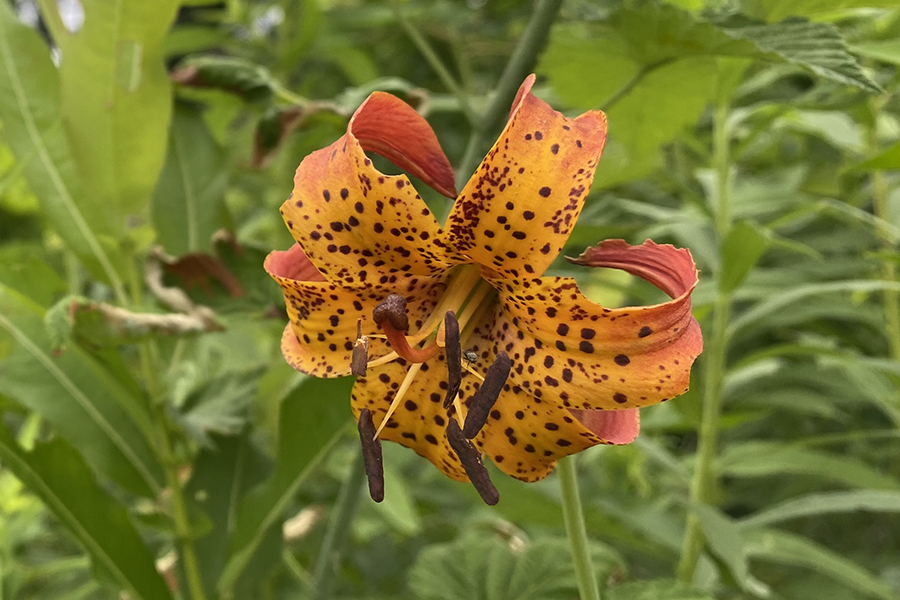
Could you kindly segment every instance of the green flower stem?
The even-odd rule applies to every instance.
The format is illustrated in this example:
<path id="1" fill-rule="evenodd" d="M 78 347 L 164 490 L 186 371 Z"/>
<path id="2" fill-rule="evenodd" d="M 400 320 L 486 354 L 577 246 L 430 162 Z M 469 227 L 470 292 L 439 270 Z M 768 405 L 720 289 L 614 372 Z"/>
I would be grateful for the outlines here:
<path id="1" fill-rule="evenodd" d="M 696 462 L 690 489 L 690 499 L 692 503 L 704 503 L 710 501 L 717 483 L 714 470 L 722 402 L 722 389 L 728 345 L 727 330 L 731 312 L 731 295 L 720 290 L 714 303 L 712 336 L 707 341 L 704 352 L 705 362 L 701 423 L 698 435 L 698 446 Z M 717 190 L 715 223 L 720 247 L 731 227 L 730 186 L 731 163 L 727 123 L 729 104 L 727 99 L 721 99 L 717 105 L 714 124 L 714 163 L 717 173 Z M 704 546 L 704 539 L 700 521 L 689 511 L 677 574 L 679 580 L 690 585 L 692 581 L 696 565 Z"/>
<path id="2" fill-rule="evenodd" d="M 474 170 L 480 158 L 484 136 L 489 135 L 497 128 L 503 119 L 519 86 L 528 74 L 534 63 L 539 52 L 543 47 L 549 35 L 550 29 L 559 11 L 563 0 L 539 0 L 525 31 L 509 60 L 478 126 L 474 127 L 458 171 L 458 187 L 467 180 Z"/>
<path id="3" fill-rule="evenodd" d="M 601 597 L 591 559 L 589 546 L 578 487 L 577 474 L 575 462 L 576 455 L 561 459 L 558 463 L 557 470 L 561 488 L 563 516 L 568 539 L 571 549 L 579 591 L 579 600 L 600 600 Z"/>
<path id="4" fill-rule="evenodd" d="M 362 491 L 366 476 L 361 456 L 356 456 L 350 471 L 341 488 L 318 555 L 313 576 L 313 599 L 318 600 L 327 600 L 331 597 L 335 574 L 338 569 L 342 552 L 356 511 L 362 495 Z"/>
<path id="5" fill-rule="evenodd" d="M 206 600 L 198 559 L 194 543 L 195 537 L 178 473 L 179 466 L 170 432 L 170 420 L 166 410 L 167 404 L 164 399 L 164 389 L 158 377 L 158 358 L 155 345 L 149 341 L 139 343 L 138 349 L 143 378 L 150 397 L 151 413 L 155 428 L 155 445 L 165 472 L 167 487 L 171 495 L 172 515 L 175 527 L 175 534 L 179 547 L 179 553 L 191 600 Z M 131 302 L 135 309 L 140 309 L 143 295 L 142 283 L 133 253 L 129 253 Z"/>
<path id="6" fill-rule="evenodd" d="M 477 128 L 478 118 L 471 106 L 467 95 L 426 39 L 405 16 L 402 11 L 399 0 L 392 0 L 391 6 L 398 22 L 413 43 L 450 92 L 458 99 L 462 111 L 472 126 Z"/>

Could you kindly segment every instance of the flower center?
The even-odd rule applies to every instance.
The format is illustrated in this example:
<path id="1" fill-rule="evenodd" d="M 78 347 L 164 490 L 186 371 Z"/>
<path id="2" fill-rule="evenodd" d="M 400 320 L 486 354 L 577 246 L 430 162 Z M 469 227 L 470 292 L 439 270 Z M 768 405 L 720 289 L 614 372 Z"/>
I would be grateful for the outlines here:
<path id="1" fill-rule="evenodd" d="M 367 367 L 374 367 L 402 358 L 412 365 L 397 391 L 384 418 L 376 431 L 376 438 L 386 425 L 403 398 L 421 368 L 421 364 L 435 357 L 446 344 L 445 315 L 450 312 L 457 316 L 458 330 L 454 335 L 453 345 L 458 349 L 459 339 L 465 340 L 480 316 L 490 303 L 485 301 L 494 289 L 482 279 L 480 268 L 476 265 L 463 265 L 455 269 L 448 280 L 447 288 L 430 315 L 416 333 L 410 334 L 405 299 L 394 293 L 380 303 L 373 313 L 373 318 L 381 328 L 393 351 L 381 358 L 368 362 Z M 452 398 L 458 418 L 462 426 L 462 407 L 457 398 Z M 466 365 L 468 372 L 473 370 Z"/>

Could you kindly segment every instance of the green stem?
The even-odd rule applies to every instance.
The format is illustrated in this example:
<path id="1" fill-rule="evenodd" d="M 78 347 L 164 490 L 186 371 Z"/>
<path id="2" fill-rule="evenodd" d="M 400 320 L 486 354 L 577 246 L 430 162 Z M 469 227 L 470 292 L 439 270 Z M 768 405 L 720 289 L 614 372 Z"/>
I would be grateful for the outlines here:
<path id="1" fill-rule="evenodd" d="M 579 591 L 579 600 L 600 600 L 601 597 L 591 559 L 589 546 L 579 492 L 575 459 L 575 455 L 560 459 L 556 469 L 560 481 L 564 522 L 572 554 Z"/>
<path id="2" fill-rule="evenodd" d="M 720 290 L 714 303 L 712 337 L 708 340 L 704 351 L 705 363 L 701 422 L 698 434 L 698 449 L 690 492 L 691 503 L 706 503 L 711 501 L 717 483 L 714 471 L 722 402 L 722 390 L 728 346 L 728 327 L 731 311 L 731 294 Z M 715 223 L 720 248 L 731 226 L 730 187 L 731 163 L 727 122 L 729 104 L 726 98 L 717 103 L 713 132 L 714 162 L 717 173 L 717 190 Z M 679 580 L 688 584 L 692 582 L 695 569 L 704 545 L 704 538 L 700 522 L 693 513 L 689 511 L 677 574 Z"/>
<path id="3" fill-rule="evenodd" d="M 152 342 L 146 341 L 139 344 L 138 349 L 143 378 L 148 392 L 155 429 L 156 445 L 165 473 L 167 485 L 171 495 L 172 514 L 175 527 L 175 535 L 179 545 L 179 552 L 191 600 L 206 600 L 198 559 L 194 544 L 194 535 L 178 473 L 179 466 L 170 432 L 170 421 L 167 412 L 163 386 L 158 377 L 158 363 L 156 350 Z M 129 252 L 127 264 L 130 268 L 130 281 L 131 303 L 135 309 L 140 310 L 143 296 L 143 287 L 133 253 Z"/>
<path id="4" fill-rule="evenodd" d="M 484 136 L 492 133 L 502 121 L 518 88 L 531 69 L 539 52 L 544 45 L 563 0 L 539 0 L 530 20 L 523 34 L 498 82 L 493 95 L 481 119 L 479 126 L 474 127 L 465 153 L 458 171 L 458 178 L 463 184 L 474 170 L 481 154 L 481 148 Z"/>
<path id="5" fill-rule="evenodd" d="M 404 15 L 399 0 L 392 0 L 391 6 L 398 22 L 413 43 L 441 80 L 444 85 L 458 100 L 463 113 L 474 128 L 478 126 L 478 118 L 471 106 L 466 93 L 447 68 L 427 40 Z"/>
<path id="6" fill-rule="evenodd" d="M 357 457 L 354 461 L 349 474 L 342 484 L 322 545 L 318 554 L 313 577 L 314 586 L 313 592 L 315 600 L 328 600 L 331 596 L 335 575 L 340 564 L 340 559 L 346 539 L 362 494 L 362 490 L 365 479 L 365 473 L 361 457 Z"/>
<path id="7" fill-rule="evenodd" d="M 886 326 L 886 334 L 888 338 L 891 358 L 895 360 L 900 360 L 900 294 L 895 290 L 883 290 L 883 297 Z M 871 181 L 874 211 L 876 216 L 883 221 L 888 222 L 890 218 L 888 206 L 888 183 L 882 170 L 874 170 Z M 882 261 L 882 277 L 889 281 L 897 281 L 897 273 L 896 264 L 889 257 Z M 889 236 L 879 231 L 883 248 L 890 250 L 895 249 Z M 873 141 L 871 145 L 873 153 L 877 151 L 877 142 Z"/>

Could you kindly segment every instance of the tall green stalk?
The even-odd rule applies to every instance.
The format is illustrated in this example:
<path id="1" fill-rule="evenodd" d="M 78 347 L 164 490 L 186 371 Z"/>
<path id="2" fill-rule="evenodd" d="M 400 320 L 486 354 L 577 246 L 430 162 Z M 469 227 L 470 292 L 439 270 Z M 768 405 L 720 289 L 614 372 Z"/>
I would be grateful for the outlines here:
<path id="1" fill-rule="evenodd" d="M 713 308 L 711 337 L 707 337 L 704 351 L 705 363 L 701 422 L 698 434 L 698 451 L 690 491 L 690 503 L 704 503 L 710 501 L 717 484 L 714 469 L 720 422 L 723 384 L 728 343 L 727 328 L 731 311 L 731 293 L 719 289 Z M 715 224 L 720 248 L 731 227 L 730 189 L 731 162 L 727 124 L 729 101 L 721 97 L 716 106 L 713 137 L 714 153 L 714 164 L 717 174 L 717 190 Z M 677 573 L 678 579 L 685 583 L 691 583 L 697 562 L 704 546 L 704 538 L 700 522 L 693 513 L 689 513 Z"/>
<path id="2" fill-rule="evenodd" d="M 576 467 L 576 454 L 560 460 L 556 469 L 560 481 L 564 522 L 572 554 L 579 591 L 579 600 L 600 600 L 601 598 L 596 576 L 591 559 L 590 550 L 579 492 Z"/>

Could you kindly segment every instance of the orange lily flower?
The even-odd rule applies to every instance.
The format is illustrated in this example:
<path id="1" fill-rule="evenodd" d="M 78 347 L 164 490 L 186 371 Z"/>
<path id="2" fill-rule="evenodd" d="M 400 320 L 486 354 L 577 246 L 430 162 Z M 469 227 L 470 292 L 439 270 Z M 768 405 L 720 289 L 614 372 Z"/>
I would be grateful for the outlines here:
<path id="1" fill-rule="evenodd" d="M 373 423 L 379 436 L 415 450 L 452 479 L 468 481 L 483 453 L 502 471 L 522 481 L 538 481 L 550 473 L 558 459 L 598 444 L 624 444 L 633 441 L 639 430 L 638 408 L 668 400 L 687 390 L 691 365 L 703 348 L 699 327 L 691 312 L 690 296 L 698 275 L 689 251 L 649 242 L 633 247 L 620 240 L 602 242 L 571 262 L 585 266 L 618 268 L 651 282 L 673 299 L 654 306 L 607 309 L 586 299 L 572 278 L 541 276 L 564 246 L 582 208 L 605 143 L 607 125 L 604 113 L 593 110 L 571 120 L 531 94 L 533 74 L 521 85 L 504 131 L 456 200 L 445 226 L 441 227 L 404 175 L 388 176 L 378 171 L 364 151 L 376 152 L 448 197 L 456 197 L 452 169 L 428 123 L 410 107 L 390 94 L 374 92 L 350 119 L 346 134 L 331 145 L 306 157 L 296 171 L 293 192 L 280 211 L 297 244 L 289 250 L 271 252 L 264 266 L 282 288 L 290 321 L 281 340 L 284 357 L 293 368 L 318 378 L 366 373 L 355 381 L 350 405 L 369 441 Z M 477 450 L 477 457 L 460 460 L 458 428 L 466 421 L 463 432 Z"/>

